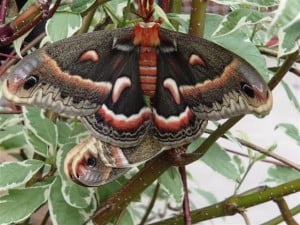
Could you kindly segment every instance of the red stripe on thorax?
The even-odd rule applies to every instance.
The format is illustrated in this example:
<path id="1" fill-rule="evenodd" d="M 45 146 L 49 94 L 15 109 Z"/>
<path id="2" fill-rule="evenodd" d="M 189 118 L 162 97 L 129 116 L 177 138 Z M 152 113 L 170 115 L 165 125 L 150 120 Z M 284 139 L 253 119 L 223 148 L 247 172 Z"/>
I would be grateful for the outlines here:
<path id="1" fill-rule="evenodd" d="M 143 93 L 147 96 L 152 97 L 154 96 L 156 91 L 157 71 L 157 47 L 160 43 L 159 36 L 159 31 L 160 25 L 157 23 L 140 23 L 135 26 L 135 31 L 134 44 L 140 46 L 139 53 L 139 70 L 140 82 Z"/>

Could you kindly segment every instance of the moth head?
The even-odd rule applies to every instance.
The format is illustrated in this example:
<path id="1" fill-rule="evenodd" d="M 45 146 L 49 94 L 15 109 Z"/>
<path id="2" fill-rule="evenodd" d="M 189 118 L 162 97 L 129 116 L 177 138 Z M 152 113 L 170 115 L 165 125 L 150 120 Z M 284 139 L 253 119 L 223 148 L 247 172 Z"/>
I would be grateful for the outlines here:
<path id="1" fill-rule="evenodd" d="M 17 104 L 30 104 L 33 98 L 34 93 L 40 85 L 42 81 L 41 70 L 41 65 L 43 65 L 43 59 L 38 52 L 33 54 L 26 57 L 17 64 L 11 71 L 9 75 L 3 84 L 2 92 L 4 97 L 13 102 Z"/>
<path id="2" fill-rule="evenodd" d="M 241 71 L 240 75 L 241 74 L 239 82 L 240 88 L 240 93 L 242 96 L 244 101 L 247 106 L 248 110 L 253 113 L 257 116 L 263 116 L 267 114 L 268 114 L 272 107 L 272 94 L 269 88 L 266 83 L 258 73 L 253 71 Z M 244 67 L 240 67 L 239 70 L 246 70 L 247 68 L 245 65 Z"/>

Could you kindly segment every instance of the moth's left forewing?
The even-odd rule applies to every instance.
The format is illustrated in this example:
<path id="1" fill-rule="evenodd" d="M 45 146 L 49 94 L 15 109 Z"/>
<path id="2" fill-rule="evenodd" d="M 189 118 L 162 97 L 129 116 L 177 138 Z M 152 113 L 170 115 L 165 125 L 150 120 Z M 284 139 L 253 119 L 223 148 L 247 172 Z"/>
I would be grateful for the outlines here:
<path id="1" fill-rule="evenodd" d="M 113 53 L 112 49 L 114 37 L 122 34 L 126 31 L 118 29 L 113 31 L 106 30 L 79 35 L 50 44 L 36 51 L 19 62 L 11 72 L 8 78 L 4 83 L 3 88 L 3 95 L 9 100 L 17 104 L 23 104 L 36 105 L 62 114 L 74 116 L 80 116 L 89 115 L 97 110 L 106 99 L 111 92 L 113 87 L 113 82 L 116 76 L 111 76 L 111 73 L 119 66 L 117 62 L 110 62 Z M 127 29 L 128 36 L 133 35 Z"/>
<path id="2" fill-rule="evenodd" d="M 229 51 L 213 43 L 203 39 L 175 32 L 166 31 L 162 29 L 161 32 L 162 40 L 166 39 L 170 39 L 176 44 L 177 50 L 177 57 L 169 56 L 169 62 L 175 64 L 173 73 L 177 76 L 180 95 L 186 103 L 199 118 L 215 120 L 239 115 L 248 113 L 261 114 L 265 114 L 270 111 L 272 104 L 272 95 L 266 83 L 252 66 L 240 57 Z M 175 65 L 178 64 L 181 66 L 180 73 L 177 71 L 179 67 Z"/>

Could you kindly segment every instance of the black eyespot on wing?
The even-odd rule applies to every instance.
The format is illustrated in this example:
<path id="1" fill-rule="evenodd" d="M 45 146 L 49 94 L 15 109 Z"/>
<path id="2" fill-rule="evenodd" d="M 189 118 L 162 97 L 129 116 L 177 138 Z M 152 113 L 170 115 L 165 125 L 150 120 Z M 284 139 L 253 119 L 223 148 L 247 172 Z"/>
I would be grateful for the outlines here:
<path id="1" fill-rule="evenodd" d="M 31 88 L 38 83 L 39 79 L 38 76 L 34 75 L 29 75 L 31 76 L 27 77 L 24 83 L 23 87 L 26 91 L 27 90 Z"/>
<path id="2" fill-rule="evenodd" d="M 255 97 L 255 93 L 252 87 L 252 86 L 245 82 L 241 82 L 241 88 L 242 90 L 248 97 L 253 98 Z"/>
<path id="3" fill-rule="evenodd" d="M 96 167 L 97 163 L 97 159 L 94 157 L 92 156 L 88 158 L 87 161 L 87 166 L 92 168 Z"/>

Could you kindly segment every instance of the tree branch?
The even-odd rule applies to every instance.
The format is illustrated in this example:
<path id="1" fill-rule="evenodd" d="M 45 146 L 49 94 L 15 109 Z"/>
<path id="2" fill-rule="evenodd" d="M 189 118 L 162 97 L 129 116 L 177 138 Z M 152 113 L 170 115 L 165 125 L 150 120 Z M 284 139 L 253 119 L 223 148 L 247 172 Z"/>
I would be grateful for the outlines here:
<path id="1" fill-rule="evenodd" d="M 278 206 L 280 210 L 282 217 L 287 224 L 288 225 L 298 225 L 298 223 L 294 220 L 293 215 L 290 210 L 284 198 L 282 197 L 278 197 L 280 198 L 275 198 L 274 201 Z"/>
<path id="2" fill-rule="evenodd" d="M 230 197 L 223 201 L 210 206 L 191 211 L 192 222 L 195 223 L 219 217 L 229 216 L 234 215 L 241 212 L 240 210 L 244 209 L 260 204 L 291 194 L 300 191 L 300 179 L 292 181 L 272 188 L 258 188 L 258 190 L 254 191 L 247 192 L 244 194 L 239 195 Z M 179 215 L 156 223 L 152 223 L 148 225 L 164 225 L 183 224 L 183 216 Z"/>
<path id="3" fill-rule="evenodd" d="M 205 23 L 205 15 L 207 4 L 207 0 L 192 0 L 192 5 L 190 22 L 189 27 L 189 34 L 193 36 L 203 37 L 204 33 Z"/>

